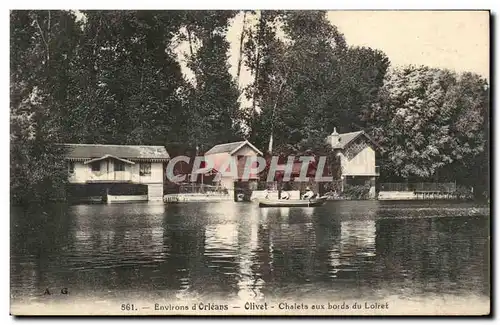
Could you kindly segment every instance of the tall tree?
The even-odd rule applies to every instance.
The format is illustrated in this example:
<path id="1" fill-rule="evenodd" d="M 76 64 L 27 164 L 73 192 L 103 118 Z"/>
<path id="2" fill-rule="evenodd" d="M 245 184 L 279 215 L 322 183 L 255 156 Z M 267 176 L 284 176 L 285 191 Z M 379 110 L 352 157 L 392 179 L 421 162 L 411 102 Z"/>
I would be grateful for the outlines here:
<path id="1" fill-rule="evenodd" d="M 61 140 L 64 129 L 61 122 L 69 99 L 74 91 L 72 81 L 71 69 L 79 54 L 80 27 L 72 13 L 68 11 L 12 11 L 10 15 L 11 27 L 10 62 L 11 96 L 10 106 L 11 114 L 11 197 L 15 203 L 25 203 L 29 201 L 43 201 L 63 196 L 66 173 L 62 149 L 54 145 Z"/>
<path id="2" fill-rule="evenodd" d="M 344 108 L 340 113 L 340 121 L 342 122 L 339 126 L 342 131 L 354 131 L 365 128 L 367 126 L 364 120 L 364 116 L 369 110 L 371 105 L 376 102 L 380 91 L 384 83 L 384 79 L 390 66 L 390 62 L 387 56 L 382 51 L 373 49 L 366 47 L 350 47 L 348 50 L 343 52 L 340 59 L 340 63 L 341 87 L 345 89 L 344 99 L 346 100 Z"/>
<path id="3" fill-rule="evenodd" d="M 191 55 L 188 60 L 188 67 L 194 72 L 195 84 L 190 93 L 188 101 L 190 115 L 189 142 L 205 150 L 216 144 L 239 139 L 239 128 L 235 122 L 238 115 L 239 104 L 238 100 L 239 96 L 238 85 L 229 72 L 229 44 L 226 35 L 230 21 L 238 12 L 232 11 L 186 11 L 184 21 L 192 49 L 197 43 L 197 50 L 191 49 Z"/>
<path id="4" fill-rule="evenodd" d="M 439 178 L 450 181 L 454 180 L 461 184 L 476 188 L 474 194 L 479 197 L 489 197 L 489 181 L 490 177 L 489 164 L 489 153 L 490 149 L 489 140 L 489 86 L 486 80 L 477 74 L 467 72 L 456 76 L 456 82 L 447 95 L 446 109 L 450 111 L 450 121 L 449 132 L 452 139 L 452 145 L 447 148 L 454 160 L 451 164 L 443 167 L 438 173 Z"/>
<path id="5" fill-rule="evenodd" d="M 83 129 L 76 140 L 93 142 L 143 144 L 164 144 L 167 139 L 174 140 L 166 134 L 183 134 L 177 127 L 183 123 L 176 119 L 182 116 L 183 101 L 182 96 L 185 85 L 179 65 L 171 49 L 173 36 L 177 33 L 181 23 L 181 16 L 176 12 L 138 11 L 85 11 L 86 22 L 84 26 L 85 40 L 83 47 L 84 54 L 81 63 L 82 74 L 88 77 L 81 82 L 84 95 L 72 122 L 82 124 Z"/>
<path id="6" fill-rule="evenodd" d="M 257 143 L 266 142 L 270 137 L 272 132 L 273 141 L 277 148 L 285 144 L 290 145 L 298 145 L 309 138 L 317 137 L 317 131 L 326 135 L 326 131 L 318 126 L 318 120 L 326 117 L 328 109 L 334 96 L 332 92 L 337 81 L 338 56 L 345 48 L 345 42 L 342 36 L 335 27 L 328 22 L 325 12 L 319 11 L 296 12 L 291 10 L 281 12 L 263 12 L 260 21 L 261 26 L 256 30 L 261 32 L 255 43 L 261 47 L 260 56 L 255 58 L 257 74 L 252 95 L 258 99 L 259 107 L 261 111 L 259 120 L 253 126 L 253 133 Z M 277 37 L 281 30 L 285 37 Z M 252 57 L 248 56 L 250 62 Z"/>
<path id="7" fill-rule="evenodd" d="M 380 93 L 379 102 L 374 105 L 367 116 L 373 135 L 385 149 L 387 153 L 384 163 L 384 173 L 407 178 L 456 180 L 460 182 L 470 183 L 473 176 L 466 180 L 467 176 L 477 165 L 476 157 L 481 157 L 486 148 L 487 140 L 484 132 L 488 109 L 486 81 L 479 76 L 467 73 L 460 75 L 446 70 L 411 66 L 394 70 L 386 79 L 383 89 Z M 459 167 L 464 172 L 457 172 Z"/>
<path id="8" fill-rule="evenodd" d="M 273 147 L 278 150 L 287 150 L 291 148 L 300 151 L 306 148 L 313 149 L 318 139 L 324 139 L 336 126 L 339 131 L 350 131 L 364 127 L 362 120 L 363 113 L 377 97 L 389 64 L 389 60 L 384 53 L 368 48 L 348 48 L 343 36 L 333 24 L 328 20 L 324 11 L 262 11 L 257 24 L 250 32 L 245 48 L 246 62 L 255 76 L 255 81 L 247 89 L 248 97 L 255 100 L 260 111 L 257 119 L 253 110 L 249 111 L 250 139 L 265 150 L 272 134 Z"/>
<path id="9" fill-rule="evenodd" d="M 272 108 L 278 105 L 285 80 L 282 78 L 285 74 L 283 62 L 279 62 L 282 58 L 284 49 L 284 45 L 283 41 L 279 39 L 278 34 L 281 22 L 282 12 L 278 11 L 267 10 L 251 13 L 257 22 L 253 26 L 249 26 L 247 30 L 243 50 L 244 62 L 254 77 L 253 82 L 248 85 L 244 91 L 247 98 L 250 102 L 250 106 L 244 108 L 244 116 L 250 131 L 248 136 L 250 141 L 259 147 L 264 148 L 269 140 L 271 125 Z"/>

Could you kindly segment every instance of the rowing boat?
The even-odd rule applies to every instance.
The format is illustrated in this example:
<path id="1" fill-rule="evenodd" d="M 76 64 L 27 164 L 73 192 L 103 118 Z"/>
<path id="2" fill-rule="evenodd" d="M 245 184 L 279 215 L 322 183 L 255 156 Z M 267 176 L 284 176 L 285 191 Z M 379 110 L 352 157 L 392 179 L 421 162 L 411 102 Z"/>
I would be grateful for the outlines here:
<path id="1" fill-rule="evenodd" d="M 315 207 L 320 206 L 324 204 L 327 198 L 326 196 L 322 196 L 324 197 L 315 198 L 307 200 L 278 200 L 264 199 L 259 201 L 259 207 Z"/>

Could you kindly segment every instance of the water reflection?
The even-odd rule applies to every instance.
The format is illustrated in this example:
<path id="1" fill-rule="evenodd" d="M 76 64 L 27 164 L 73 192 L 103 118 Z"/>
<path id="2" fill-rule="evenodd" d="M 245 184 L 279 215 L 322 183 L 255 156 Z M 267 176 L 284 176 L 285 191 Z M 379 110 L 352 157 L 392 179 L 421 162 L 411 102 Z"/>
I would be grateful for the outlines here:
<path id="1" fill-rule="evenodd" d="M 134 292 L 159 298 L 172 294 L 181 299 L 187 297 L 237 297 L 248 300 L 291 294 L 310 295 L 328 292 L 347 295 L 361 288 L 373 293 L 389 290 L 400 296 L 411 296 L 421 293 L 452 293 L 458 295 L 473 292 L 479 295 L 489 295 L 489 233 L 488 214 L 481 216 L 481 207 L 459 205 L 454 211 L 453 206 L 446 205 L 440 218 L 439 206 L 409 206 L 377 202 L 333 202 L 319 208 L 258 208 L 256 204 L 221 202 L 193 204 L 134 204 L 57 206 L 45 211 L 28 212 L 14 209 L 11 219 L 11 294 L 16 299 L 40 295 L 47 286 L 69 286 L 74 295 L 106 296 Z"/>
<path id="2" fill-rule="evenodd" d="M 78 257 L 84 265 L 76 265 L 73 269 L 85 269 L 85 263 L 92 258 L 97 258 L 101 260 L 108 260 L 109 264 L 97 266 L 103 268 L 122 266 L 139 263 L 144 264 L 165 259 L 166 251 L 163 244 L 164 228 L 160 217 L 164 211 L 164 205 L 150 204 L 144 204 L 131 207 L 130 212 L 124 217 L 119 214 L 123 207 L 117 205 L 97 206 L 99 205 L 85 206 L 81 205 L 73 207 L 69 210 L 69 217 L 74 220 L 74 249 L 80 253 Z"/>
<path id="3" fill-rule="evenodd" d="M 239 257 L 239 270 L 238 295 L 242 300 L 258 299 L 263 297 L 260 288 L 263 284 L 263 281 L 258 271 L 253 268 L 258 259 L 256 260 L 259 248 L 259 210 L 255 209 L 251 209 L 249 214 L 245 221 L 241 221 L 239 228 L 238 244 L 240 249 L 238 253 Z"/>
<path id="4" fill-rule="evenodd" d="M 429 218 L 413 220 L 394 220 L 384 219 L 377 222 L 376 248 L 378 256 L 376 263 L 376 271 L 379 276 L 396 281 L 411 281 L 419 291 L 432 290 L 442 292 L 469 291 L 479 291 L 486 295 L 489 290 L 489 281 L 484 281 L 488 276 L 489 265 L 488 250 L 489 243 L 487 219 L 483 218 L 473 217 L 469 218 Z M 466 277 L 468 281 L 463 282 Z"/>

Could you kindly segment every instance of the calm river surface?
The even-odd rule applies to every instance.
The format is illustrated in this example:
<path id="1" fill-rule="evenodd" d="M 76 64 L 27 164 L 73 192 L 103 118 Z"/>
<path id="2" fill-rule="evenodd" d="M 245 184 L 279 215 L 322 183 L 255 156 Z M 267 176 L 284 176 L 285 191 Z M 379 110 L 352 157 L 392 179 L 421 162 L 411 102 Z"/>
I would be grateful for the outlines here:
<path id="1" fill-rule="evenodd" d="M 130 204 L 57 206 L 32 212 L 11 208 L 11 301 L 38 301 L 44 298 L 45 289 L 56 290 L 67 287 L 72 296 L 100 300 L 134 296 L 146 299 L 195 297 L 199 299 L 217 297 L 221 299 L 252 298 L 335 296 L 340 299 L 392 296 L 404 299 L 433 295 L 472 296 L 489 300 L 489 207 L 470 203 L 354 201 L 336 201 L 317 208 L 259 208 L 256 204 L 231 202 L 166 204 L 138 203 Z"/>

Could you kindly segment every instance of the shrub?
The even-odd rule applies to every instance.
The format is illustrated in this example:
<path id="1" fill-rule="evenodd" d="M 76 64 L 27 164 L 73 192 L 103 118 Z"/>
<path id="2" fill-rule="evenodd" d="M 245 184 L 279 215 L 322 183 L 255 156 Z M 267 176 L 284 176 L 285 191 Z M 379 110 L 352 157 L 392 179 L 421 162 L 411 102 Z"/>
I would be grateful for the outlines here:
<path id="1" fill-rule="evenodd" d="M 369 198 L 370 185 L 348 185 L 344 186 L 343 196 L 348 199 L 355 200 L 364 200 Z"/>

